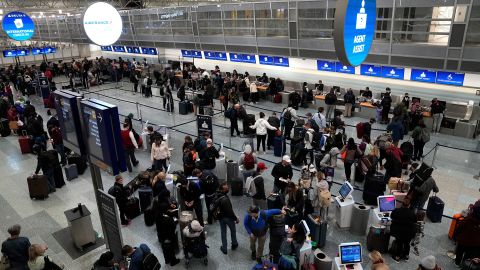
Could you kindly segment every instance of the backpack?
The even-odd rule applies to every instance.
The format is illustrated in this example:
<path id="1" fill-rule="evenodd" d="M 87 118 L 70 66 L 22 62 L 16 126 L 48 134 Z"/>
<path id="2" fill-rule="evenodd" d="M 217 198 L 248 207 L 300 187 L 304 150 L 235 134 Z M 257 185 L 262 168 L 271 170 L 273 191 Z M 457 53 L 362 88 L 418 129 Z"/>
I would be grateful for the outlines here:
<path id="1" fill-rule="evenodd" d="M 312 119 L 309 121 L 308 122 L 313 130 L 316 132 L 319 132 L 319 127 L 316 122 L 317 121 L 315 121 Z"/>
<path id="2" fill-rule="evenodd" d="M 148 78 L 147 81 L 147 86 L 151 86 L 153 83 L 152 79 L 150 78 Z"/>
<path id="3" fill-rule="evenodd" d="M 194 151 L 189 151 L 185 153 L 184 154 L 183 159 L 183 163 L 189 165 L 194 164 L 196 160 L 196 155 Z"/>
<path id="4" fill-rule="evenodd" d="M 220 206 L 221 200 L 226 196 L 222 194 L 216 194 L 216 196 L 214 200 L 210 205 L 209 209 L 212 215 L 215 220 L 220 220 L 221 216 L 221 211 Z"/>
<path id="5" fill-rule="evenodd" d="M 224 112 L 224 116 L 229 119 L 232 117 L 233 108 L 231 107 Z"/>
<path id="6" fill-rule="evenodd" d="M 256 184 L 255 186 L 254 180 L 258 177 L 249 176 L 246 180 L 246 186 L 245 184 L 247 196 L 253 197 L 257 193 L 256 188 Z"/>
<path id="7" fill-rule="evenodd" d="M 325 152 L 330 152 L 330 151 L 335 145 L 335 141 L 333 137 L 331 136 L 325 136 L 324 142 L 325 142 L 324 144 Z"/>
<path id="8" fill-rule="evenodd" d="M 311 144 L 313 148 L 314 149 L 318 149 L 320 148 L 320 144 L 322 137 L 322 133 L 318 132 L 314 132 L 313 135 L 312 141 Z"/>
<path id="9" fill-rule="evenodd" d="M 197 153 L 202 152 L 200 151 L 204 150 L 202 146 L 202 138 L 198 137 L 197 137 L 194 142 L 194 148 Z"/>
<path id="10" fill-rule="evenodd" d="M 158 259 L 153 253 L 149 252 L 149 253 L 144 254 L 143 260 L 142 262 L 143 270 L 159 270 L 161 267 L 161 265 Z"/>
<path id="11" fill-rule="evenodd" d="M 292 115 L 290 110 L 292 109 L 286 108 L 285 108 L 282 116 L 284 119 L 291 120 L 292 116 Z"/>
<path id="12" fill-rule="evenodd" d="M 253 155 L 253 153 L 249 153 L 251 154 L 245 154 L 244 156 L 244 160 L 243 164 L 245 169 L 248 170 L 254 169 L 255 167 L 255 159 Z"/>
<path id="13" fill-rule="evenodd" d="M 429 142 L 430 140 L 430 134 L 427 130 L 426 128 L 422 128 L 420 135 L 420 139 L 425 143 Z"/>

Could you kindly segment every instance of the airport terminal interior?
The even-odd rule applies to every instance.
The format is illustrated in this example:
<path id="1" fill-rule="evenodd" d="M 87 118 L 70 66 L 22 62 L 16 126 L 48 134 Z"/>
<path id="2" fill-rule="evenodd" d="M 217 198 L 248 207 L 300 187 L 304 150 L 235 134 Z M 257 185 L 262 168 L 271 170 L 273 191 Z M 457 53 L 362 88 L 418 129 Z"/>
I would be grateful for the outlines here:
<path id="1" fill-rule="evenodd" d="M 172 154 L 168 161 L 168 174 L 184 170 L 183 138 L 190 136 L 194 140 L 205 131 L 210 131 L 214 147 L 223 152 L 226 161 L 239 162 L 245 143 L 252 138 L 258 162 L 263 162 L 268 168 L 262 173 L 266 195 L 278 192 L 274 186 L 273 167 L 284 159 L 282 150 L 294 161 L 294 139 L 297 129 L 292 130 L 292 139 L 286 140 L 285 148 L 275 153 L 276 143 L 266 151 L 256 150 L 255 130 L 251 136 L 244 133 L 243 120 L 238 121 L 240 136 L 231 136 L 231 120 L 225 112 L 237 102 L 227 101 L 226 108 L 219 97 L 230 99 L 230 95 L 217 88 L 218 74 L 223 83 L 233 81 L 233 93 L 249 77 L 245 92 L 258 91 L 253 95 L 238 94 L 238 103 L 257 119 L 262 111 L 267 119 L 274 114 L 281 119 L 284 108 L 290 107 L 293 91 L 300 94 L 301 100 L 294 105 L 298 118 L 308 122 L 306 114 L 316 114 L 319 107 L 328 107 L 325 95 L 331 91 L 338 99 L 332 114 L 346 113 L 344 94 L 352 89 L 355 97 L 351 117 L 339 116 L 346 138 L 352 138 L 360 145 L 359 125 L 373 118 L 370 137 L 373 142 L 387 132 L 397 116 L 394 108 L 401 103 L 407 92 L 409 105 L 417 101 L 429 136 L 420 161 L 407 160 L 399 177 L 408 181 L 412 162 L 423 163 L 433 169 L 432 175 L 439 192 L 428 191 L 427 197 L 437 197 L 445 204 L 440 211 L 440 221 L 431 217 L 430 201 L 421 207 L 427 210 L 422 236 L 413 239 L 409 259 L 394 260 L 388 249 L 381 252 L 388 269 L 479 269 L 456 265 L 451 253 L 455 254 L 457 243 L 449 234 L 452 222 L 480 199 L 480 0 L 236 1 L 236 0 L 119 0 L 98 2 L 91 0 L 0 1 L 0 19 L 4 30 L 0 31 L 0 45 L 4 56 L 0 56 L 1 86 L 10 85 L 12 93 L 0 89 L 6 107 L 8 103 L 23 108 L 28 100 L 42 118 L 44 127 L 51 116 L 60 118 L 62 138 L 67 146 L 89 161 L 87 171 L 70 180 L 62 167 L 65 185 L 42 199 L 32 197 L 27 178 L 32 178 L 37 168 L 37 154 L 23 153 L 19 141 L 25 136 L 34 139 L 29 129 L 20 135 L 17 119 L 3 119 L 0 139 L 0 242 L 10 237 L 7 230 L 17 223 L 21 226 L 21 236 L 28 237 L 31 244 L 47 244 L 46 255 L 65 270 L 92 269 L 101 254 L 109 250 L 106 239 L 118 227 L 121 242 L 117 246 L 146 244 L 158 259 L 162 269 L 252 269 L 258 263 L 251 258 L 250 237 L 244 227 L 243 219 L 252 203 L 242 188 L 240 196 L 233 194 L 236 180 L 245 183 L 237 165 L 213 171 L 221 181 L 228 181 L 232 194 L 229 195 L 234 211 L 241 221 L 236 226 L 238 249 L 232 250 L 230 232 L 227 229 L 228 254 L 221 252 L 222 240 L 218 220 L 212 224 L 205 223 L 208 265 L 201 259 L 187 260 L 181 247 L 176 255 L 180 261 L 175 267 L 166 264 L 156 226 L 146 226 L 143 213 L 132 219 L 128 226 L 121 226 L 119 218 L 109 219 L 100 209 L 98 188 L 107 192 L 116 183 L 112 171 L 121 171 L 125 185 L 152 167 L 150 140 L 144 135 L 148 125 L 161 132 Z M 367 237 L 371 228 L 388 228 L 392 222 L 388 215 L 377 215 L 380 208 L 364 200 L 367 180 L 355 181 L 360 157 L 353 164 L 350 186 L 346 182 L 345 164 L 339 153 L 329 189 L 333 197 L 320 222 L 326 223 L 326 230 L 320 232 L 326 241 L 320 248 L 311 234 L 301 246 L 297 269 L 373 269 Z M 134 151 L 139 163 L 128 172 L 124 160 L 114 160 L 115 156 L 124 157 L 119 129 L 128 117 L 144 144 Z M 70 219 L 79 212 L 92 220 L 79 226 L 93 228 L 95 242 L 79 248 L 74 245 L 74 220 Z M 213 82 L 213 104 L 195 105 L 195 111 L 182 112 L 183 102 L 179 100 L 179 87 L 183 89 L 189 102 L 198 102 L 199 94 L 207 95 L 200 83 L 205 75 Z M 85 118 L 72 119 L 84 110 L 89 99 L 97 108 L 116 108 L 98 116 L 92 131 Z M 359 261 L 342 261 L 342 243 L 360 244 Z M 165 107 L 165 91 L 159 73 L 171 80 L 173 110 Z M 444 106 L 437 132 L 435 113 L 429 110 L 434 98 Z M 433 255 L 439 268 L 419 268 L 425 257 Z M 391 96 L 392 104 L 385 118 L 381 118 L 384 96 Z M 302 164 L 294 164 L 292 182 L 297 183 L 302 176 Z M 272 95 L 269 83 L 283 81 L 284 91 Z M 398 147 L 406 142 L 414 143 L 412 128 L 401 137 Z M 352 50 L 366 50 L 358 61 L 358 55 L 351 55 L 351 43 L 366 43 Z M 269 235 L 265 242 L 264 259 L 269 260 Z M 109 159 L 101 160 L 92 149 L 109 154 Z M 64 109 L 67 96 L 76 101 L 67 106 L 79 107 Z M 81 204 L 89 210 L 68 212 Z M 341 188 L 352 188 L 351 195 L 346 196 Z M 206 201 L 202 199 L 204 218 L 207 217 Z M 177 225 L 177 238 L 182 247 L 182 236 Z M 316 170 L 325 169 L 307 158 Z M 480 250 L 480 242 L 469 247 L 471 250 Z M 19 79 L 28 95 L 21 95 Z M 389 184 L 382 195 L 392 195 Z M 405 115 L 411 115 L 411 106 L 405 106 Z M 238 179 L 229 178 L 233 167 Z M 344 200 L 353 202 L 347 212 Z M 181 203 L 176 187 L 172 194 Z M 313 98 L 310 100 L 304 94 L 312 90 Z M 151 88 L 150 98 L 145 95 L 144 89 Z M 368 87 L 373 92 L 370 97 L 364 95 Z M 319 263 L 318 252 L 327 255 Z M 313 268 L 301 268 L 310 260 Z M 49 151 L 54 148 L 48 139 L 46 146 Z M 375 166 L 379 173 L 386 174 L 385 169 Z M 104 5 L 90 10 L 94 3 Z M 139 198 L 138 190 L 131 196 Z M 271 80 L 261 81 L 265 75 Z M 387 243 L 392 245 L 394 236 Z"/>

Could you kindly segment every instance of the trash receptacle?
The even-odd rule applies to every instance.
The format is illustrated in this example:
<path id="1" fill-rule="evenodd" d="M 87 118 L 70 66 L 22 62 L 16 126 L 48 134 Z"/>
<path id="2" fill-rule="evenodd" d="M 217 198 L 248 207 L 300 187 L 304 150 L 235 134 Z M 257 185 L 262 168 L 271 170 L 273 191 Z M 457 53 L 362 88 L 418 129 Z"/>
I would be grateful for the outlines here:
<path id="1" fill-rule="evenodd" d="M 229 182 L 237 180 L 239 177 L 239 171 L 238 162 L 233 160 L 228 160 L 227 163 L 227 181 Z"/>
<path id="2" fill-rule="evenodd" d="M 332 264 L 333 260 L 322 251 L 320 249 L 316 249 L 315 251 L 314 249 L 314 261 L 317 270 L 331 270 L 332 268 Z"/>
<path id="3" fill-rule="evenodd" d="M 366 232 L 371 209 L 371 207 L 360 204 L 355 204 L 353 208 L 352 215 L 350 230 L 353 234 L 360 235 L 366 235 Z"/>

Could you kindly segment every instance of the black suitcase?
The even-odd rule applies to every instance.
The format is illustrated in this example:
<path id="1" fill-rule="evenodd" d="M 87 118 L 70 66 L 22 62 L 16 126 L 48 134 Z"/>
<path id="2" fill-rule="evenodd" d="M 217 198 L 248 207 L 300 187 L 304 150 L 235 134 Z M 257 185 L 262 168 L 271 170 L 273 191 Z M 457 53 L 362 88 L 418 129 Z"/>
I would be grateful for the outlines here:
<path id="1" fill-rule="evenodd" d="M 244 135 L 252 135 L 256 133 L 256 131 L 255 130 L 250 128 L 250 126 L 255 124 L 255 115 L 251 114 L 247 114 L 245 118 L 244 120 L 243 118 L 243 131 Z"/>
<path id="2" fill-rule="evenodd" d="M 0 123 L 0 135 L 3 137 L 9 136 L 11 134 L 11 130 L 9 126 L 9 120 L 4 118 L 1 118 Z"/>
<path id="3" fill-rule="evenodd" d="M 324 247 L 326 243 L 327 228 L 328 224 L 325 220 L 320 220 L 319 216 L 315 214 L 309 214 L 307 220 L 306 220 L 310 230 L 310 234 L 312 238 L 312 241 L 314 241 L 317 243 L 317 247 L 320 248 Z"/>
<path id="4" fill-rule="evenodd" d="M 267 197 L 267 208 L 270 209 L 282 209 L 283 206 L 281 198 L 279 194 L 273 194 Z"/>
<path id="5" fill-rule="evenodd" d="M 53 177 L 54 175 L 55 184 L 56 188 L 60 188 L 64 186 L 65 184 L 62 167 L 58 165 L 54 168 L 54 172 Z"/>
<path id="6" fill-rule="evenodd" d="M 151 205 L 153 198 L 153 193 L 152 188 L 143 186 L 138 189 L 138 190 L 140 205 L 141 212 L 143 212 Z"/>
<path id="7" fill-rule="evenodd" d="M 367 237 L 367 250 L 370 251 L 376 250 L 380 252 L 381 253 L 387 253 L 388 251 L 389 244 L 390 240 L 390 234 L 386 232 L 385 228 L 381 228 L 372 226 L 369 230 Z"/>
<path id="8" fill-rule="evenodd" d="M 276 136 L 274 139 L 274 156 L 278 157 L 282 157 L 285 154 L 286 150 L 286 141 L 284 137 L 282 136 Z"/>
<path id="9" fill-rule="evenodd" d="M 28 187 L 29 191 L 29 195 L 31 199 L 43 199 L 43 200 L 47 198 L 49 194 L 49 189 L 47 177 L 43 175 L 34 175 L 27 178 Z"/>
<path id="10" fill-rule="evenodd" d="M 70 164 L 72 165 L 67 165 L 64 167 L 65 175 L 68 181 L 70 181 L 78 177 L 78 175 L 77 166 L 74 164 Z"/>
<path id="11" fill-rule="evenodd" d="M 149 205 L 144 211 L 144 221 L 146 226 L 149 227 L 154 225 L 155 221 L 155 213 L 154 213 L 152 205 Z"/>
<path id="12" fill-rule="evenodd" d="M 355 167 L 354 178 L 354 182 L 359 182 L 361 183 L 365 181 L 365 176 L 361 167 L 360 164 L 356 164 Z"/>
<path id="13" fill-rule="evenodd" d="M 76 165 L 78 174 L 81 175 L 84 173 L 87 168 L 87 163 L 85 159 L 79 155 L 78 154 L 74 154 L 70 156 L 67 159 L 68 164 L 74 164 Z"/>
<path id="14" fill-rule="evenodd" d="M 435 195 L 431 197 L 430 197 L 428 201 L 426 213 L 427 217 L 429 218 L 432 223 L 439 223 L 441 222 L 445 204 L 444 203 L 440 198 Z"/>
<path id="15" fill-rule="evenodd" d="M 183 101 L 179 102 L 179 114 L 182 115 L 187 115 L 189 112 L 189 102 L 187 101 Z"/>
<path id="16" fill-rule="evenodd" d="M 234 196 L 243 196 L 243 179 L 237 178 L 239 179 L 233 179 L 230 184 L 231 186 L 231 195 Z"/>
<path id="17" fill-rule="evenodd" d="M 141 214 L 139 202 L 139 199 L 135 197 L 131 197 L 126 204 L 125 209 L 125 214 L 128 219 L 133 219 Z"/>
<path id="18" fill-rule="evenodd" d="M 320 170 L 321 166 L 320 164 L 323 158 L 324 158 L 324 154 L 320 152 L 315 152 L 314 156 L 316 169 L 319 170 Z"/>
<path id="19" fill-rule="evenodd" d="M 385 191 L 386 187 L 384 180 L 384 175 L 381 173 L 375 172 L 377 173 L 372 174 L 368 174 L 365 181 L 363 194 L 362 197 L 364 201 L 365 204 L 370 205 L 377 205 L 377 197 L 383 195 Z"/>

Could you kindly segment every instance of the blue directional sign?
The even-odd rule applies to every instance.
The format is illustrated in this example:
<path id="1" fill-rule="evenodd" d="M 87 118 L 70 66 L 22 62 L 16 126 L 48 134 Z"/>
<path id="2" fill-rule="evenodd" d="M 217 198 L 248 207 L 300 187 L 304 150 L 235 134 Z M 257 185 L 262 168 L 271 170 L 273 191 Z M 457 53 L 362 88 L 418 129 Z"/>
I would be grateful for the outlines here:
<path id="1" fill-rule="evenodd" d="M 334 36 L 335 50 L 338 58 L 342 63 L 344 65 L 358 66 L 365 60 L 369 53 L 374 36 L 376 23 L 376 0 L 338 0 L 336 6 L 334 28 Z"/>
<path id="2" fill-rule="evenodd" d="M 355 67 L 342 64 L 341 62 L 336 62 L 335 69 L 336 72 L 350 74 L 355 74 Z"/>
<path id="3" fill-rule="evenodd" d="M 412 69 L 411 71 L 411 75 L 410 80 L 415 81 L 433 83 L 435 83 L 436 79 L 436 71 L 432 70 Z"/>
<path id="4" fill-rule="evenodd" d="M 17 51 L 15 50 L 4 50 L 3 52 L 3 56 L 6 57 L 14 57 L 18 55 L 16 55 Z"/>
<path id="5" fill-rule="evenodd" d="M 335 62 L 331 61 L 317 60 L 317 70 L 324 71 L 336 72 L 335 71 Z"/>
<path id="6" fill-rule="evenodd" d="M 215 52 L 215 56 L 216 60 L 223 61 L 227 61 L 227 54 L 224 52 Z"/>
<path id="7" fill-rule="evenodd" d="M 112 46 L 100 46 L 102 51 L 113 51 L 112 48 Z"/>
<path id="8" fill-rule="evenodd" d="M 3 29 L 7 35 L 9 37 L 14 40 L 19 41 L 25 41 L 30 39 L 34 34 L 35 30 L 35 26 L 33 20 L 26 14 L 22 12 L 15 11 L 9 13 L 5 15 L 3 19 L 2 24 Z"/>
<path id="9" fill-rule="evenodd" d="M 243 62 L 243 59 L 241 54 L 235 53 L 229 53 L 229 57 L 231 62 Z"/>
<path id="10" fill-rule="evenodd" d="M 114 176 L 126 170 L 126 161 L 121 138 L 121 133 L 119 121 L 118 108 L 114 105 L 109 104 L 95 99 L 90 99 L 81 101 L 81 114 L 85 123 L 86 133 L 86 139 L 91 160 L 97 166 L 102 169 L 112 173 Z"/>
<path id="11" fill-rule="evenodd" d="M 73 151 L 82 155 L 86 154 L 86 150 L 83 138 L 83 134 L 81 126 L 80 117 L 80 101 L 83 97 L 82 95 L 75 92 L 63 90 L 58 90 L 54 92 L 55 94 L 55 107 L 57 112 L 57 116 L 60 123 L 60 127 L 62 135 L 64 145 L 69 148 L 73 150 Z"/>
<path id="12" fill-rule="evenodd" d="M 380 75 L 384 78 L 395 79 L 403 80 L 404 78 L 404 68 L 400 68 L 388 66 L 382 66 L 382 75 Z"/>
<path id="13" fill-rule="evenodd" d="M 273 57 L 274 61 L 273 60 L 273 65 L 277 66 L 288 67 L 289 67 L 289 59 L 286 57 Z"/>
<path id="14" fill-rule="evenodd" d="M 452 85 L 459 86 L 463 86 L 465 75 L 464 73 L 449 72 L 443 71 L 437 71 L 436 83 L 441 84 Z"/>
<path id="15" fill-rule="evenodd" d="M 274 60 L 272 56 L 260 55 L 259 56 L 259 63 L 263 65 L 272 65 L 274 64 Z"/>
<path id="16" fill-rule="evenodd" d="M 255 55 L 247 54 L 242 54 L 242 56 L 243 62 L 247 63 L 251 63 L 256 64 L 256 60 Z"/>
<path id="17" fill-rule="evenodd" d="M 363 75 L 368 76 L 381 77 L 382 75 L 382 67 L 380 66 L 366 64 L 362 64 L 360 68 L 360 74 Z"/>
<path id="18" fill-rule="evenodd" d="M 124 52 L 122 53 L 126 52 L 125 46 L 119 46 L 115 45 L 114 47 L 113 45 L 113 51 L 116 52 Z M 109 45 L 108 47 L 110 47 Z"/>

